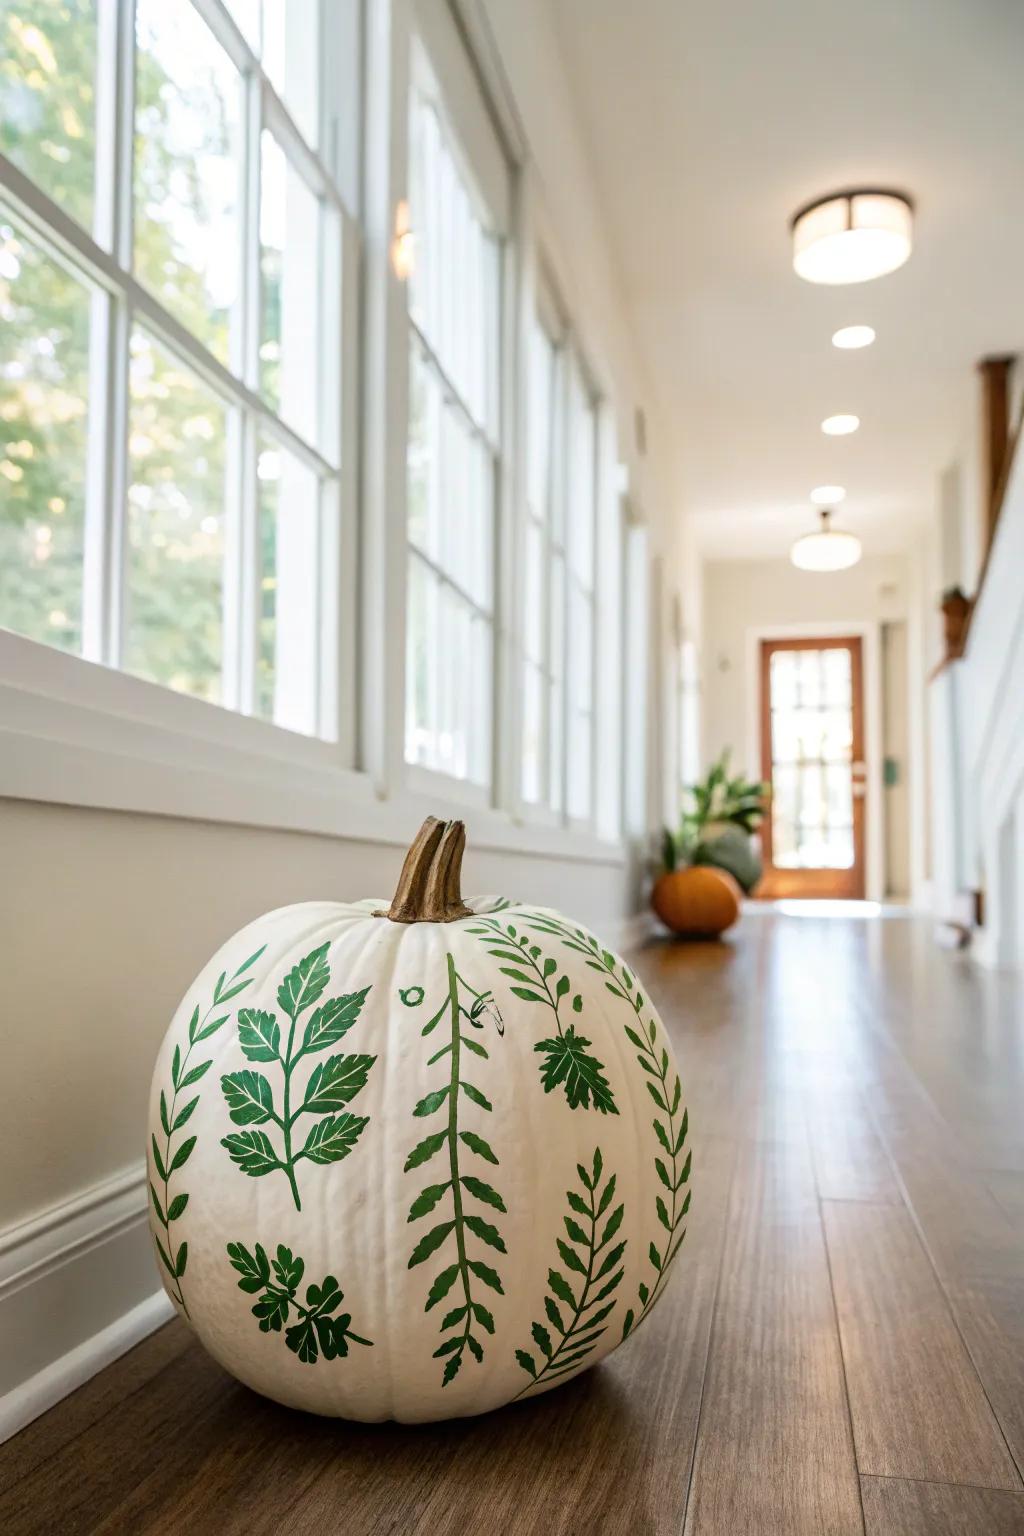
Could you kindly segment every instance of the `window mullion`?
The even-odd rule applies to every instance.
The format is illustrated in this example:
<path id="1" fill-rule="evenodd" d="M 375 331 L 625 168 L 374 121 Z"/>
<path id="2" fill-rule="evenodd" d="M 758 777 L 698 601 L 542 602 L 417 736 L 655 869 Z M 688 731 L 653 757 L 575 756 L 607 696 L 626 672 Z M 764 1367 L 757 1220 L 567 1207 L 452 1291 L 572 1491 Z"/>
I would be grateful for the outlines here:
<path id="1" fill-rule="evenodd" d="M 259 651 L 260 573 L 259 485 L 257 472 L 259 419 L 247 405 L 234 405 L 229 413 L 225 497 L 223 669 L 224 699 L 229 706 L 251 714 L 256 710 L 256 670 Z M 259 392 L 259 338 L 262 295 L 260 265 L 260 190 L 261 78 L 256 71 L 242 76 L 244 122 L 240 220 L 239 291 L 232 341 L 233 364 L 250 391 Z"/>
<path id="2" fill-rule="evenodd" d="M 125 577 L 130 310 L 126 297 L 111 289 L 94 291 L 90 317 L 90 379 L 88 457 L 84 534 L 82 648 L 86 658 L 117 667 L 123 660 Z M 99 9 L 97 43 L 95 190 L 94 239 L 123 267 L 130 266 L 132 239 L 133 123 L 134 101 L 134 0 L 122 0 Z"/>

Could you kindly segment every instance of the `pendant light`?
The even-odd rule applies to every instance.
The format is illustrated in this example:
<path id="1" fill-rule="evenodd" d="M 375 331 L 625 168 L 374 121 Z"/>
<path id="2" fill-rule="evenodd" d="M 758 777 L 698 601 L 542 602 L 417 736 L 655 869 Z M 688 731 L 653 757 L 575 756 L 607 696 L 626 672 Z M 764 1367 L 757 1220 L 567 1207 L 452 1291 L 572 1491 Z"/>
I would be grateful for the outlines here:
<path id="1" fill-rule="evenodd" d="M 820 513 L 820 529 L 797 539 L 792 546 L 790 556 L 793 565 L 802 570 L 816 572 L 832 572 L 852 567 L 861 559 L 861 541 L 855 535 L 834 528 L 831 523 L 831 511 L 823 508 Z"/>
<path id="2" fill-rule="evenodd" d="M 913 214 L 911 202 L 899 193 L 864 190 L 831 194 L 804 207 L 792 218 L 793 266 L 797 274 L 809 282 L 832 285 L 851 284 L 872 280 L 896 270 L 906 262 L 912 250 Z"/>

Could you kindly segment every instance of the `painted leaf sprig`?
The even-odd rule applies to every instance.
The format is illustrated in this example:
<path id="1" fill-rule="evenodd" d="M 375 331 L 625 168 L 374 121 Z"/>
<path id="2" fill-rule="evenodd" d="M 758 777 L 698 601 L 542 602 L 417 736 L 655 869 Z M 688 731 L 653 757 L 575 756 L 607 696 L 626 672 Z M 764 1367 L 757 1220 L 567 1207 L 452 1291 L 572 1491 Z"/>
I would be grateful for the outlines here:
<path id="1" fill-rule="evenodd" d="M 545 1005 L 553 1014 L 557 1035 L 539 1041 L 534 1048 L 541 1056 L 541 1080 L 546 1094 L 561 1086 L 571 1109 L 593 1107 L 601 1113 L 619 1113 L 602 1063 L 590 1053 L 591 1041 L 563 1022 L 563 1006 L 570 1002 L 571 982 L 553 957 L 543 955 L 540 947 L 512 924 L 488 916 L 469 931 L 481 938 L 491 956 L 504 962 L 498 969 L 513 982 L 511 993 L 522 1001 Z M 571 1012 L 580 1014 L 584 1005 L 581 993 L 571 995 Z"/>
<path id="2" fill-rule="evenodd" d="M 305 1261 L 280 1244 L 272 1261 L 260 1243 L 252 1253 L 240 1241 L 227 1244 L 227 1253 L 232 1266 L 241 1277 L 238 1282 L 239 1289 L 259 1298 L 251 1309 L 262 1333 L 283 1331 L 287 1347 L 304 1364 L 315 1364 L 320 1356 L 329 1361 L 347 1356 L 350 1342 L 372 1347 L 372 1342 L 351 1330 L 351 1314 L 336 1312 L 345 1297 L 335 1277 L 329 1274 L 320 1284 L 308 1284 L 303 1302 L 297 1293 L 305 1271 Z"/>
<path id="3" fill-rule="evenodd" d="M 568 1240 L 556 1239 L 560 1265 L 549 1270 L 544 1322 L 532 1323 L 533 1352 L 517 1348 L 516 1360 L 531 1378 L 518 1396 L 543 1383 L 558 1379 L 582 1367 L 606 1330 L 605 1324 L 616 1303 L 615 1292 L 623 1278 L 622 1262 L 627 1242 L 616 1239 L 625 1214 L 623 1202 L 613 1206 L 617 1177 L 612 1173 L 602 1185 L 603 1157 L 598 1147 L 589 1170 L 580 1163 L 577 1168 L 582 1194 L 572 1189 L 565 1194 L 571 1214 L 562 1217 Z"/>
<path id="4" fill-rule="evenodd" d="M 691 1152 L 687 1146 L 688 1112 L 682 1104 L 681 1082 L 660 1039 L 656 1019 L 645 1016 L 645 999 L 632 973 L 589 933 L 548 914 L 527 915 L 529 927 L 559 937 L 566 947 L 583 956 L 588 967 L 604 976 L 607 991 L 630 1006 L 636 1019 L 625 1027 L 625 1033 L 636 1052 L 636 1059 L 646 1075 L 646 1086 L 657 1111 L 651 1123 L 658 1149 L 653 1162 L 662 1191 L 655 1197 L 655 1226 L 646 1254 L 654 1274 L 648 1280 L 638 1284 L 638 1303 L 627 1311 L 623 1323 L 623 1338 L 646 1317 L 661 1293 L 668 1270 L 685 1236 L 685 1219 L 690 1207 Z"/>
<path id="5" fill-rule="evenodd" d="M 461 977 L 450 954 L 446 957 L 449 983 L 445 999 L 420 1032 L 428 1037 L 446 1017 L 449 1024 L 449 1040 L 429 1058 L 428 1066 L 447 1060 L 446 1082 L 420 1099 L 412 1113 L 425 1121 L 444 1114 L 444 1124 L 419 1141 L 406 1158 L 405 1171 L 410 1173 L 446 1153 L 448 1177 L 424 1187 L 412 1202 L 407 1221 L 419 1222 L 443 1205 L 446 1214 L 420 1237 L 407 1263 L 410 1270 L 444 1252 L 444 1266 L 431 1282 L 424 1310 L 428 1313 L 448 1298 L 455 1299 L 441 1317 L 440 1332 L 448 1335 L 434 1352 L 434 1358 L 445 1359 L 441 1386 L 447 1386 L 458 1374 L 467 1350 L 479 1364 L 484 1358 L 482 1335 L 494 1334 L 495 1324 L 489 1308 L 480 1299 L 481 1287 L 504 1295 L 502 1280 L 493 1266 L 492 1253 L 506 1254 L 506 1245 L 491 1216 L 507 1212 L 503 1198 L 488 1180 L 463 1170 L 466 1154 L 495 1167 L 500 1161 L 485 1138 L 460 1126 L 460 1111 L 464 1099 L 490 1113 L 490 1100 L 465 1076 L 464 1053 L 488 1060 L 489 1053 L 479 1037 L 488 1018 L 502 1027 L 489 993 L 478 993 Z M 419 1006 L 425 994 L 419 986 L 400 993 L 407 1007 Z"/>
<path id="6" fill-rule="evenodd" d="M 238 1017 L 238 1042 L 248 1061 L 277 1066 L 282 1083 L 281 1100 L 275 1100 L 273 1085 L 264 1073 L 250 1069 L 224 1075 L 220 1085 L 232 1121 L 245 1129 L 223 1138 L 222 1143 L 237 1166 L 250 1177 L 262 1177 L 278 1171 L 286 1174 L 296 1210 L 302 1209 L 295 1167 L 303 1160 L 320 1166 L 339 1161 L 349 1154 L 369 1120 L 349 1112 L 346 1107 L 366 1083 L 375 1055 L 338 1054 L 316 1063 L 301 1093 L 297 1093 L 296 1070 L 302 1060 L 335 1046 L 357 1022 L 370 987 L 320 1002 L 331 980 L 327 960 L 328 942 L 301 959 L 279 983 L 277 1002 L 287 1024 L 283 1029 L 275 1012 L 241 1008 Z M 316 1118 L 299 1148 L 294 1141 L 295 1126 L 303 1115 Z M 273 1123 L 281 1134 L 280 1147 L 259 1127 Z M 299 1022 L 307 1013 L 299 1039 Z"/>
<path id="7" fill-rule="evenodd" d="M 187 1163 L 197 1142 L 194 1134 L 177 1139 L 193 1115 L 202 1095 L 188 1092 L 202 1081 L 213 1060 L 193 1061 L 194 1050 L 226 1024 L 230 1011 L 211 1017 L 248 987 L 253 979 L 245 974 L 264 952 L 265 945 L 248 957 L 230 977 L 223 971 L 215 984 L 212 1002 L 201 1018 L 199 1005 L 194 1006 L 188 1028 L 188 1043 L 184 1053 L 177 1043 L 172 1054 L 170 1092 L 161 1089 L 159 1103 L 162 1144 L 154 1132 L 151 1137 L 152 1172 L 149 1187 L 155 1220 L 163 1234 L 154 1236 L 160 1259 L 169 1277 L 172 1296 L 187 1317 L 188 1311 L 181 1284 L 188 1262 L 188 1241 L 176 1243 L 173 1228 L 188 1207 L 189 1193 L 178 1189 L 171 1197 L 171 1180 Z"/>

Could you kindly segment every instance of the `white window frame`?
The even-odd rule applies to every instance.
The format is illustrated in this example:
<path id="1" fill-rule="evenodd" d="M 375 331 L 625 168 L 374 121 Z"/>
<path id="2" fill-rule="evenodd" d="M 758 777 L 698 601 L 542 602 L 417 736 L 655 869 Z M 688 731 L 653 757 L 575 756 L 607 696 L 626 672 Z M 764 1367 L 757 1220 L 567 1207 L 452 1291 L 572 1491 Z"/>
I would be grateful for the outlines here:
<path id="1" fill-rule="evenodd" d="M 254 712 L 258 614 L 258 494 L 255 466 L 260 435 L 270 438 L 317 477 L 321 583 L 313 601 L 317 665 L 310 706 L 316 723 L 310 737 L 270 725 L 275 751 L 306 761 L 351 763 L 353 750 L 354 568 L 357 413 L 359 230 L 336 185 L 335 172 L 305 142 L 222 0 L 193 0 L 194 9 L 239 72 L 242 92 L 244 171 L 239 212 L 244 246 L 239 370 L 228 369 L 162 305 L 132 271 L 135 0 L 113 0 L 98 8 L 94 233 L 87 231 L 9 160 L 0 154 L 0 200 L 35 246 L 79 279 L 92 295 L 90 419 L 83 549 L 81 654 L 56 652 L 34 658 L 26 646 L 49 653 L 51 648 L 0 629 L 0 682 L 18 686 L 30 670 L 40 685 L 72 684 L 77 698 L 101 700 L 121 712 L 210 740 L 223 739 L 225 713 L 236 743 L 265 739 L 244 722 Z M 224 568 L 223 603 L 222 704 L 191 698 L 121 670 L 124 642 L 128 460 L 128 343 L 136 322 L 244 423 L 227 490 L 225 523 L 234 527 Z M 338 335 L 338 386 L 322 393 L 327 413 L 317 425 L 322 451 L 297 434 L 265 401 L 259 389 L 260 239 L 260 133 L 270 132 L 311 191 L 337 217 L 340 292 L 321 291 L 322 317 L 330 334 Z M 318 141 L 336 147 L 342 140 L 324 93 Z M 117 679 L 95 676 L 94 666 L 114 670 Z"/>
<path id="2" fill-rule="evenodd" d="M 105 663 L 102 637 L 83 657 L 0 629 L 0 798 L 279 829 L 407 847 L 410 828 L 426 815 L 467 816 L 476 848 L 621 869 L 625 845 L 561 826 L 532 827 L 517 806 L 515 601 L 521 401 L 518 392 L 519 309 L 526 255 L 520 185 L 512 188 L 503 275 L 501 413 L 504 445 L 498 498 L 493 792 L 475 801 L 467 783 L 403 765 L 407 314 L 405 289 L 391 265 L 396 203 L 405 195 L 410 23 L 446 0 L 406 0 L 391 7 L 364 6 L 361 0 L 322 0 L 321 65 L 342 105 L 360 99 L 359 127 L 321 91 L 323 167 L 341 190 L 343 251 L 340 493 L 344 509 L 336 558 L 344 580 L 336 662 L 338 741 L 315 739 L 116 670 Z M 240 388 L 215 359 L 193 356 L 193 341 L 114 257 L 1 156 L 0 188 L 31 239 L 93 286 L 107 304 L 129 302 L 155 335 L 219 392 Z M 110 0 L 101 7 L 106 25 L 116 24 L 119 111 L 105 128 L 109 143 L 97 153 L 97 175 L 130 199 L 124 127 L 132 122 L 124 44 L 134 36 L 132 0 Z M 245 57 L 248 48 L 220 0 L 193 0 L 203 17 L 216 15 L 233 57 Z M 241 399 L 261 418 L 267 406 L 245 383 Z M 104 523 L 95 556 L 110 559 L 110 534 Z M 349 46 L 353 16 L 363 32 L 358 48 Z M 261 91 L 287 117 L 271 85 Z"/>
<path id="3" fill-rule="evenodd" d="M 491 639 L 489 775 L 486 783 L 455 776 L 404 757 L 403 782 L 423 795 L 439 792 L 475 807 L 499 807 L 502 802 L 501 752 L 506 724 L 501 705 L 500 679 L 503 675 L 504 596 L 500 580 L 501 553 L 509 512 L 510 422 L 505 406 L 509 391 L 511 360 L 508 319 L 513 306 L 513 170 L 490 115 L 477 76 L 445 0 L 415 0 L 411 24 L 404 142 L 408 145 L 413 93 L 430 103 L 445 133 L 452 156 L 459 162 L 463 180 L 481 211 L 481 221 L 498 244 L 498 276 L 497 317 L 499 354 L 494 420 L 480 421 L 407 305 L 408 338 L 405 367 L 415 347 L 424 366 L 490 457 L 493 481 L 493 507 L 490 608 L 486 610 L 440 565 L 406 536 L 406 580 L 410 562 L 421 562 L 437 582 L 488 625 Z M 402 692 L 405 699 L 409 683 L 402 666 Z M 409 435 L 408 399 L 404 437 Z M 416 210 L 411 208 L 414 243 Z"/>

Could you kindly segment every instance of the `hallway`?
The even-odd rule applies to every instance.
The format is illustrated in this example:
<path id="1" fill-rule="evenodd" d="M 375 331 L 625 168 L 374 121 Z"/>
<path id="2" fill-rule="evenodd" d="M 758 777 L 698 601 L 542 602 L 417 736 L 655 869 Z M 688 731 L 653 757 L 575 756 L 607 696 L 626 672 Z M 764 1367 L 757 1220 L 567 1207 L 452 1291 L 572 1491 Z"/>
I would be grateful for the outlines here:
<path id="1" fill-rule="evenodd" d="M 730 945 L 651 944 L 634 958 L 673 1035 L 691 1106 L 695 1196 L 690 1231 L 665 1300 L 634 1341 L 607 1363 L 525 1409 L 513 1406 L 473 1422 L 411 1428 L 334 1423 L 293 1414 L 237 1386 L 175 1320 L 0 1448 L 0 1529 L 22 1532 L 279 1533 L 608 1532 L 735 1536 L 770 1530 L 774 1536 L 932 1536 L 1024 1533 L 1024 1073 L 1019 1026 L 1021 983 L 975 969 L 933 945 L 925 924 L 912 918 L 794 917 L 769 909 L 748 913 Z"/>

